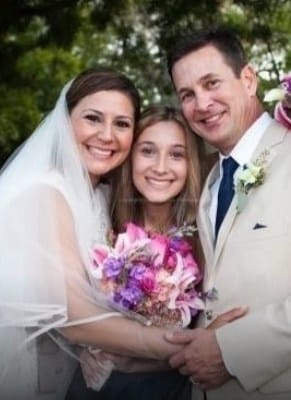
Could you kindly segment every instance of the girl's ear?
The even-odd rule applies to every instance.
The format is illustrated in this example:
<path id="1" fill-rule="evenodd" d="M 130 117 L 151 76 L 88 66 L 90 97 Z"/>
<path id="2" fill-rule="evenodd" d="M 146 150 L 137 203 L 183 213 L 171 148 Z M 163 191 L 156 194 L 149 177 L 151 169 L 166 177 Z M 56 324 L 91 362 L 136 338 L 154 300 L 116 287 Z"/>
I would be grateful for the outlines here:
<path id="1" fill-rule="evenodd" d="M 249 64 L 248 64 L 242 69 L 241 74 L 241 79 L 244 84 L 246 89 L 250 96 L 255 96 L 257 91 L 258 81 L 256 73 L 253 67 Z"/>

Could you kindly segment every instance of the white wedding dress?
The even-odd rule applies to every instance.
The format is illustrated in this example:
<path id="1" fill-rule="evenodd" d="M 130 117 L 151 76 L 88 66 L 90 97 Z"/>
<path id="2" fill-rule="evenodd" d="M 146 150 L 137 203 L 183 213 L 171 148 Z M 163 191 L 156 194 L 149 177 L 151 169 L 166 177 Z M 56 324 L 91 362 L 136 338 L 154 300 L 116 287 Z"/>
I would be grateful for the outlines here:
<path id="1" fill-rule="evenodd" d="M 0 250 L 10 280 L 1 280 L 0 285 L 1 316 L 0 337 L 1 356 L 0 361 L 0 399 L 63 399 L 72 377 L 77 361 L 68 353 L 69 347 L 64 339 L 59 338 L 57 345 L 45 332 L 57 333 L 54 329 L 74 320 L 68 316 L 65 281 L 70 279 L 67 274 L 68 270 L 74 270 L 74 260 L 70 248 L 67 255 L 61 255 L 60 242 L 68 242 L 68 244 L 62 245 L 62 249 L 73 247 L 69 240 L 72 236 L 70 230 L 74 227 L 76 242 L 89 240 L 88 245 L 95 243 L 105 243 L 109 222 L 106 199 L 104 195 L 105 186 L 101 185 L 94 191 L 96 216 L 91 223 L 92 232 L 78 236 L 78 222 L 75 218 L 74 202 L 62 176 L 56 172 L 45 174 L 24 191 L 20 192 L 6 203 L 6 217 L 1 214 L 1 226 L 6 227 L 5 235 L 1 235 Z M 77 289 L 78 283 L 73 274 L 71 284 L 76 285 L 77 295 L 90 297 L 90 289 L 85 287 L 85 281 L 80 279 L 80 290 Z M 83 244 L 82 262 L 90 265 L 90 249 Z M 22 222 L 21 227 L 10 221 L 11 217 Z M 96 316 L 83 316 L 84 320 L 95 320 Z M 28 233 L 27 241 L 25 235 L 26 229 Z M 92 296 L 97 297 L 92 289 Z M 27 320 L 25 314 L 25 307 L 27 311 Z M 39 321 L 39 327 L 34 325 Z M 10 248 L 13 240 L 14 246 Z"/>

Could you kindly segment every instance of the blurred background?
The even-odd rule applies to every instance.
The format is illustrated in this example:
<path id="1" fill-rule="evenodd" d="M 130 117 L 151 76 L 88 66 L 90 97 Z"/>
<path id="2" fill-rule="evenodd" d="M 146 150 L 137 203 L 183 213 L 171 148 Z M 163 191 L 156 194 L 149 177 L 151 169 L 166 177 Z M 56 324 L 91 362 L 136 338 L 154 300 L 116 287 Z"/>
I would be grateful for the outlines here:
<path id="1" fill-rule="evenodd" d="M 258 71 L 261 81 L 261 96 L 270 88 L 276 87 L 284 74 L 291 70 L 291 0 L 285 0 L 102 0 L 1 0 L 0 5 L 0 154 L 0 167 L 12 152 L 33 130 L 43 117 L 53 106 L 62 86 L 84 68 L 95 66 L 110 66 L 123 72 L 133 79 L 141 93 L 145 105 L 151 102 L 167 102 L 174 103 L 175 99 L 166 69 L 165 52 L 177 34 L 207 25 L 225 24 L 234 29 L 242 38 L 251 61 Z"/>

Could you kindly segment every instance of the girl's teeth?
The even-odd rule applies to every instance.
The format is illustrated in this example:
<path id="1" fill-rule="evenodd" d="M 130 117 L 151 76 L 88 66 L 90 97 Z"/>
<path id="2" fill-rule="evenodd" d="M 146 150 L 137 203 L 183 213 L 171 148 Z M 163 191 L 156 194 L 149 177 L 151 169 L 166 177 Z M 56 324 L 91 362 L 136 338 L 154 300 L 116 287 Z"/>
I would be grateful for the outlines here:
<path id="1" fill-rule="evenodd" d="M 159 186 L 163 187 L 169 185 L 169 182 L 171 181 L 167 180 L 163 180 L 163 181 L 152 179 L 148 179 L 148 182 L 153 185 L 155 186 Z"/>

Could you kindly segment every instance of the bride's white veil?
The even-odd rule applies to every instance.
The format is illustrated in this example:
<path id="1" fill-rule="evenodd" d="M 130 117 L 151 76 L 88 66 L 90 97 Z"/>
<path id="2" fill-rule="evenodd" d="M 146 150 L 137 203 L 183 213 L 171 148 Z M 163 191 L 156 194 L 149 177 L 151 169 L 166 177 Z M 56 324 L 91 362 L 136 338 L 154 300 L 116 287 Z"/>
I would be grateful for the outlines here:
<path id="1" fill-rule="evenodd" d="M 0 392 L 11 362 L 21 363 L 20 355 L 27 352 L 23 359 L 31 358 L 29 346 L 35 337 L 53 328 L 72 323 L 80 318 L 93 318 L 89 312 L 80 313 L 79 316 L 68 316 L 68 298 L 67 291 L 68 285 L 74 286 L 77 296 L 87 297 L 92 302 L 99 304 L 96 295 L 91 288 L 89 274 L 81 270 L 78 265 L 89 266 L 89 250 L 93 242 L 104 243 L 108 219 L 105 198 L 100 190 L 93 190 L 86 170 L 82 165 L 70 120 L 66 100 L 66 95 L 71 83 L 70 81 L 63 89 L 53 111 L 47 116 L 21 148 L 13 155 L 0 172 L 0 345 L 1 349 L 0 366 Z M 75 259 L 71 238 L 77 243 L 78 255 Z M 67 249 L 64 255 L 63 249 Z"/>

